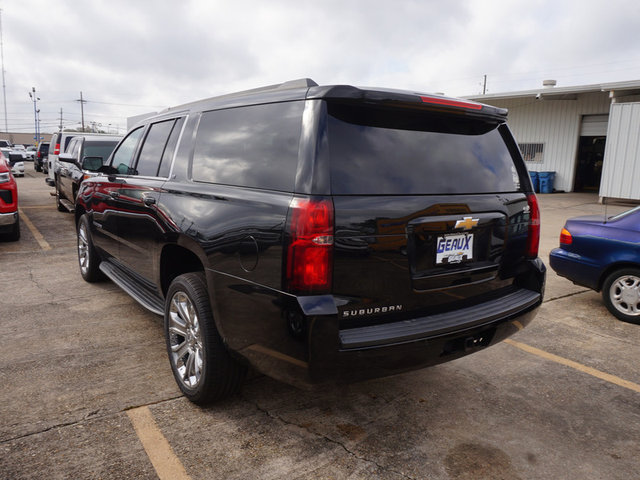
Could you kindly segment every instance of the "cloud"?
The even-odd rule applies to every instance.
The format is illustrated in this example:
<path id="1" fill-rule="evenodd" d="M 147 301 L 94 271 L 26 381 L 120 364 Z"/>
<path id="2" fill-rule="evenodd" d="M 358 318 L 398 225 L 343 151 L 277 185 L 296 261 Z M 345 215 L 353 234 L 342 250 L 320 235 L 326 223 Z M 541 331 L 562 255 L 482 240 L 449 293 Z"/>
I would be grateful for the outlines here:
<path id="1" fill-rule="evenodd" d="M 587 9 L 583 2 L 470 0 L 444 2 L 433 0 L 327 0 L 323 2 L 300 0 L 247 1 L 193 0 L 131 1 L 123 0 L 81 2 L 32 0 L 7 4 L 2 12 L 8 111 L 15 130 L 33 124 L 33 107 L 26 93 L 35 85 L 41 100 L 41 119 L 50 132 L 57 124 L 61 107 L 68 122 L 79 122 L 79 91 L 88 101 L 85 114 L 92 120 L 124 126 L 126 117 L 211 96 L 309 76 L 321 84 L 347 84 L 391 87 L 459 95 L 479 93 L 485 73 L 492 92 L 539 87 L 543 78 L 558 78 L 563 86 L 640 78 L 640 43 L 637 32 L 640 4 L 629 0 L 591 1 Z"/>

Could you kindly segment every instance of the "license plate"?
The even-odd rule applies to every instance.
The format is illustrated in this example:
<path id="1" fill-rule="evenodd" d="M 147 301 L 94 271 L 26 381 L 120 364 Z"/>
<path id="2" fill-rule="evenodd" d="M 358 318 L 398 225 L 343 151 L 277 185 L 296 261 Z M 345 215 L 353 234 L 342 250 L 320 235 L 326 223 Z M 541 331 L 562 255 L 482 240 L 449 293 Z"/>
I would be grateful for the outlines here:
<path id="1" fill-rule="evenodd" d="M 450 264 L 459 263 L 472 260 L 473 256 L 473 233 L 464 233 L 462 234 L 454 234 L 439 236 L 437 241 L 436 264 Z"/>

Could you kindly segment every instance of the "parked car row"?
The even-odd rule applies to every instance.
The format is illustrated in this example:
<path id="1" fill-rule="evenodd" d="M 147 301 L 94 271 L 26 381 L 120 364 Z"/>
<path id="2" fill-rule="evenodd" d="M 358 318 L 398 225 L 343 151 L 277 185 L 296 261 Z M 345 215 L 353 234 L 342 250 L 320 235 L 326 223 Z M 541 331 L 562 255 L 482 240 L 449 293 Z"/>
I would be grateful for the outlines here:
<path id="1" fill-rule="evenodd" d="M 94 175 L 106 162 L 122 136 L 96 135 L 90 136 L 76 136 L 72 137 L 65 152 L 58 155 L 58 166 L 54 174 L 54 186 L 56 190 L 56 206 L 59 211 L 74 211 L 74 202 L 82 181 Z"/>
<path id="2" fill-rule="evenodd" d="M 13 144 L 8 140 L 4 139 L 0 139 L 0 150 L 7 160 L 9 161 L 12 172 L 14 176 L 24 176 L 25 161 L 34 161 L 34 170 L 39 171 L 42 169 L 41 164 L 41 160 L 36 163 L 37 154 L 41 150 L 37 147 L 32 145 L 26 146 L 19 144 Z M 44 145 L 48 146 L 48 143 L 43 142 L 39 145 Z"/>

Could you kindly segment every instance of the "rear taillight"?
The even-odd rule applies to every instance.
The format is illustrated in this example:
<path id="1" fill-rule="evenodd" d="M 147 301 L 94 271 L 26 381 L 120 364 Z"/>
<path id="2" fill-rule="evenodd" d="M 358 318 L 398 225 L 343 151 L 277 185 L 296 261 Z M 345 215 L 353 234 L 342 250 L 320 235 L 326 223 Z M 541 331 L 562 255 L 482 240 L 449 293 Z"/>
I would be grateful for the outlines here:
<path id="1" fill-rule="evenodd" d="M 55 145 L 53 154 L 55 155 L 59 155 L 60 151 L 60 145 L 61 144 L 57 143 Z"/>
<path id="2" fill-rule="evenodd" d="M 334 211 L 332 201 L 327 199 L 310 199 L 294 198 L 290 206 L 290 241 L 287 252 L 286 279 L 288 290 L 296 293 L 315 294 L 326 293 L 330 291 L 332 279 L 334 220 Z"/>
<path id="3" fill-rule="evenodd" d="M 526 246 L 526 256 L 530 258 L 535 258 L 538 256 L 540 236 L 540 212 L 536 194 L 532 193 L 526 195 L 529 209 L 529 217 L 528 234 Z"/>
<path id="4" fill-rule="evenodd" d="M 561 245 L 571 245 L 572 243 L 572 236 L 570 232 L 565 228 L 564 227 L 561 231 L 559 240 Z"/>

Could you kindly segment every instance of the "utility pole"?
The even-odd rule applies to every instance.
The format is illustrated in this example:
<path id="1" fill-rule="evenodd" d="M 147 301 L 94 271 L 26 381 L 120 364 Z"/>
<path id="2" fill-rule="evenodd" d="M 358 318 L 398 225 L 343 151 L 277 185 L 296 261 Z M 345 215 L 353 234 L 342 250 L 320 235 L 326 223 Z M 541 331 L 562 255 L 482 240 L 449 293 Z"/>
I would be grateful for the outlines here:
<path id="1" fill-rule="evenodd" d="M 34 114 L 35 134 L 36 146 L 38 146 L 40 138 L 38 124 L 38 114 L 39 110 L 37 108 L 37 101 L 41 99 L 36 95 L 36 91 L 35 87 L 32 87 L 32 91 L 28 93 L 33 102 L 34 106 Z"/>
<path id="2" fill-rule="evenodd" d="M 79 101 L 81 106 L 81 113 L 82 129 L 83 133 L 85 130 L 84 116 L 83 107 L 84 103 L 86 103 L 86 100 L 83 100 L 82 90 L 80 93 L 80 99 L 75 101 Z"/>
<path id="3" fill-rule="evenodd" d="M 8 132 L 7 110 L 6 97 L 5 71 L 4 66 L 3 43 L 2 36 L 2 26 L 1 19 L 2 9 L 0 9 L 0 54 L 2 65 L 1 64 L 2 76 L 2 85 L 3 89 L 4 109 L 5 131 L 7 134 Z"/>
<path id="4" fill-rule="evenodd" d="M 485 73 L 484 77 L 483 88 L 483 95 L 487 94 L 486 93 L 487 76 Z"/>
<path id="5" fill-rule="evenodd" d="M 62 132 L 63 130 L 63 110 L 64 109 L 60 108 L 60 120 L 59 131 Z"/>

